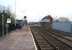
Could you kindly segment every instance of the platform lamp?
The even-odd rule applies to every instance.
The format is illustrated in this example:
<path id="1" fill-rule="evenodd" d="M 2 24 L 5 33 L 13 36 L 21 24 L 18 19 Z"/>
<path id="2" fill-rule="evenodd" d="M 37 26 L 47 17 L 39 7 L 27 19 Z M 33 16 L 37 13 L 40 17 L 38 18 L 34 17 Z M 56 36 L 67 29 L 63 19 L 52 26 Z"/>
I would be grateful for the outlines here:
<path id="1" fill-rule="evenodd" d="M 11 23 L 11 19 L 9 18 L 7 18 L 6 25 L 6 31 L 7 35 L 8 33 L 9 24 Z"/>

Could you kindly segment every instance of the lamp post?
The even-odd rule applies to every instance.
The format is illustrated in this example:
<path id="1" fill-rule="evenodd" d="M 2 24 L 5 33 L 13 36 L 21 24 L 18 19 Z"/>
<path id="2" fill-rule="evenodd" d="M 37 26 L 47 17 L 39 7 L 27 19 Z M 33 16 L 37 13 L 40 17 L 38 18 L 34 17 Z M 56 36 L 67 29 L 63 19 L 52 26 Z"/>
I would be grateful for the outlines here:
<path id="1" fill-rule="evenodd" d="M 2 14 L 2 36 L 4 36 L 4 14 Z"/>
<path id="2" fill-rule="evenodd" d="M 11 19 L 9 18 L 7 18 L 6 27 L 6 32 L 8 36 L 8 29 L 10 22 L 11 24 Z"/>

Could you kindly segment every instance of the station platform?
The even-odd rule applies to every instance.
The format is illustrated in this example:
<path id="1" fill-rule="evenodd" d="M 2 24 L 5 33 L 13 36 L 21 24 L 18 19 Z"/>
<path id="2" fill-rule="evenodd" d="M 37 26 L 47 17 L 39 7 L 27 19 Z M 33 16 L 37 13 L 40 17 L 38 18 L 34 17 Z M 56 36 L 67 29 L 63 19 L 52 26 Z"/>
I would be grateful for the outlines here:
<path id="1" fill-rule="evenodd" d="M 23 29 L 18 29 L 14 31 L 13 31 L 4 37 L 3 36 L 0 40 L 0 50 L 36 50 L 36 45 L 35 47 L 34 41 L 32 35 L 32 34 L 29 27 L 28 26 L 26 27 L 21 28 Z"/>

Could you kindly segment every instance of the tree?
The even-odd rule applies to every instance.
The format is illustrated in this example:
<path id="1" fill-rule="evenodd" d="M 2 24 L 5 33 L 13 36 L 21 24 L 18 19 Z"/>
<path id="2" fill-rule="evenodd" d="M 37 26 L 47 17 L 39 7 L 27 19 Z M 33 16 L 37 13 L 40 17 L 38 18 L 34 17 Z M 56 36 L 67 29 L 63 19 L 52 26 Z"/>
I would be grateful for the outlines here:
<path id="1" fill-rule="evenodd" d="M 70 22 L 68 18 L 64 17 L 61 17 L 57 19 L 56 18 L 55 22 Z"/>
<path id="2" fill-rule="evenodd" d="M 6 7 L 2 7 L 1 5 L 2 9 L 0 9 L 0 31 L 1 33 L 2 29 L 3 26 L 6 34 L 6 29 L 7 19 L 10 18 L 11 19 L 11 23 L 9 25 L 8 23 L 9 27 L 9 30 L 12 30 L 14 28 L 15 24 L 15 18 L 13 17 L 15 17 L 11 12 L 8 7 L 8 10 Z M 5 24 L 2 24 L 3 23 Z"/>

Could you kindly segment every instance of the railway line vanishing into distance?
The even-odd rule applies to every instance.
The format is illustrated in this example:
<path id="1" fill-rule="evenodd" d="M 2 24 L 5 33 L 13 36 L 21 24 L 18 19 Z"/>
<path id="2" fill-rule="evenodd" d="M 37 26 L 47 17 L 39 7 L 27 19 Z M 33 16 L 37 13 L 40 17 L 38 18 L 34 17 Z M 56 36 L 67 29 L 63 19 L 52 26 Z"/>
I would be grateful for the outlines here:
<path id="1" fill-rule="evenodd" d="M 33 36 L 35 40 L 36 45 L 38 50 L 72 50 L 72 40 L 71 40 L 67 38 L 65 38 L 63 34 L 60 34 L 55 32 L 49 31 L 41 27 L 35 26 L 30 26 Z"/>

